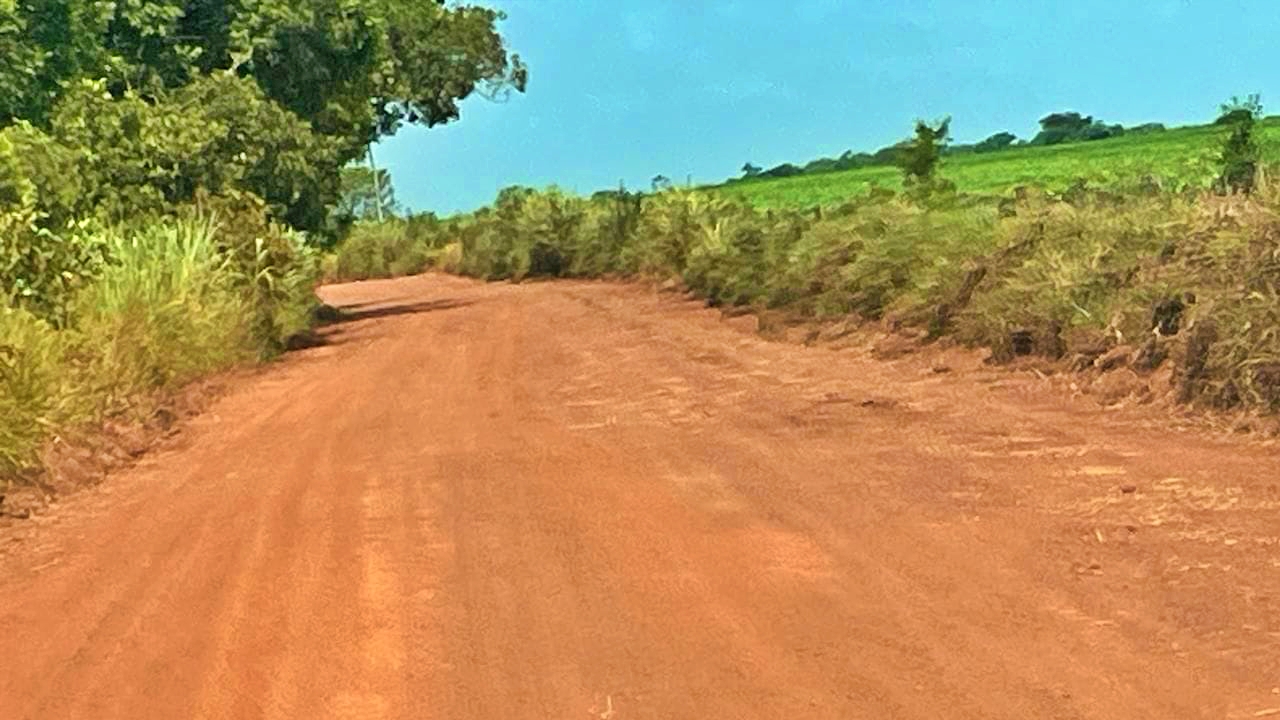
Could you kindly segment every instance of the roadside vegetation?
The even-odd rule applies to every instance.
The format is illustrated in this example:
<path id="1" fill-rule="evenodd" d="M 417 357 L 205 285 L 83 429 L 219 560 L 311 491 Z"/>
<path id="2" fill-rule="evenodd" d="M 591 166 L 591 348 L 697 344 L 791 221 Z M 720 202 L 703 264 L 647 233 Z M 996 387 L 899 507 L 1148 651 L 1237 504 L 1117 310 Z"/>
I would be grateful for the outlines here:
<path id="1" fill-rule="evenodd" d="M 473 92 L 493 96 L 524 88 L 526 69 L 495 30 L 501 14 L 483 7 L 395 1 L 333 3 L 322 0 L 241 4 L 184 0 L 124 3 L 0 1 L 0 500 L 10 482 L 40 480 L 43 454 L 51 438 L 113 420 L 140 420 L 164 395 L 203 375 L 276 356 L 310 326 L 318 308 L 314 290 L 323 275 L 322 252 L 348 233 L 363 200 L 348 193 L 341 171 L 362 161 L 371 142 L 406 124 L 438 125 L 458 118 L 458 103 Z"/>
<path id="2" fill-rule="evenodd" d="M 949 122 L 920 123 L 896 160 L 897 186 L 847 193 L 839 200 L 798 207 L 757 205 L 738 192 L 660 188 L 652 192 L 605 191 L 583 198 L 555 189 L 507 188 L 490 207 L 457 217 L 366 222 L 338 252 L 337 263 L 372 276 L 374 266 L 407 268 L 438 261 L 451 271 L 493 280 L 557 277 L 627 276 L 679 282 L 716 306 L 739 306 L 799 319 L 856 317 L 990 349 L 996 362 L 1029 355 L 1068 361 L 1076 368 L 1160 376 L 1178 399 L 1220 408 L 1241 407 L 1280 411 L 1280 188 L 1265 173 L 1267 124 L 1257 122 L 1258 110 L 1228 106 L 1219 125 L 1157 134 L 1171 148 L 1160 154 L 1132 133 L 1118 139 L 992 153 L 986 185 L 964 184 L 964 161 L 945 152 Z M 1088 152 L 1112 175 L 1106 184 L 1077 178 L 1066 184 L 1032 182 L 1043 167 L 1062 173 L 1064 152 Z M 1175 156 L 1194 140 L 1194 172 L 1171 181 L 1128 164 Z M 742 184 L 759 189 L 818 178 Z"/>

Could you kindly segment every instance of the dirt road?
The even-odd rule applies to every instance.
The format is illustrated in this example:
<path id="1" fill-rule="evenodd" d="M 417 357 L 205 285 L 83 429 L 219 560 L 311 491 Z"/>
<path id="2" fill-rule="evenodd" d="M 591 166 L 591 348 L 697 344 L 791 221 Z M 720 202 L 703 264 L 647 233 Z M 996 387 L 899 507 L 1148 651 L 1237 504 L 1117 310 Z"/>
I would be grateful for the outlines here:
<path id="1" fill-rule="evenodd" d="M 1252 718 L 1280 712 L 1280 450 L 1180 433 L 1133 412 L 1109 413 L 1008 374 L 963 367 L 935 373 L 925 361 L 877 362 L 860 353 L 765 342 L 699 306 L 634 288 L 597 284 L 482 285 L 441 276 L 328 287 L 326 297 L 353 315 L 329 330 L 331 344 L 300 352 L 236 387 L 184 430 L 182 442 L 64 502 L 52 520 L 11 526 L 0 566 L 0 718 L 393 718 L 420 719 L 945 718 Z"/>

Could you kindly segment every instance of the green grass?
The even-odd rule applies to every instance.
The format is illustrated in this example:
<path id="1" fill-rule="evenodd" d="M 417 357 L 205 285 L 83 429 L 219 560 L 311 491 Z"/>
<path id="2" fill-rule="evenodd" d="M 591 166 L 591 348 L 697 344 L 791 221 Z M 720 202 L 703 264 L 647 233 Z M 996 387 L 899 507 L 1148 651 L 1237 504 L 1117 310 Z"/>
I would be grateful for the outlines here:
<path id="1" fill-rule="evenodd" d="M 0 302 L 0 493 L 11 480 L 39 467 L 41 448 L 52 435 L 110 417 L 145 415 L 155 398 L 201 376 L 266 356 L 309 322 L 306 315 L 315 302 L 312 290 L 315 272 L 313 255 L 297 246 L 289 257 L 282 246 L 273 259 L 259 240 L 253 265 L 241 266 L 223 247 L 234 231 L 207 219 L 164 220 L 98 234 L 108 258 L 104 266 L 71 300 L 65 324 L 59 325 L 13 303 Z"/>
<path id="2" fill-rule="evenodd" d="M 1051 191 L 1062 191 L 1082 178 L 1097 187 L 1127 190 L 1135 187 L 1147 176 L 1157 177 L 1166 188 L 1189 184 L 1203 188 L 1216 176 L 1216 156 L 1229 129 L 1210 125 L 1180 128 L 1159 132 L 1127 135 L 1118 138 L 1046 147 L 1019 147 L 993 153 L 954 155 L 944 159 L 940 175 L 955 183 L 959 192 L 983 195 L 1004 195 L 1017 186 L 1035 186 Z M 901 187 L 900 171 L 893 167 L 873 167 L 839 172 L 729 183 L 706 188 L 727 197 L 743 200 L 760 209 L 804 208 L 829 205 L 867 194 L 872 185 L 897 190 Z M 1256 133 L 1265 161 L 1280 162 L 1280 118 L 1270 118 L 1258 124 Z"/>

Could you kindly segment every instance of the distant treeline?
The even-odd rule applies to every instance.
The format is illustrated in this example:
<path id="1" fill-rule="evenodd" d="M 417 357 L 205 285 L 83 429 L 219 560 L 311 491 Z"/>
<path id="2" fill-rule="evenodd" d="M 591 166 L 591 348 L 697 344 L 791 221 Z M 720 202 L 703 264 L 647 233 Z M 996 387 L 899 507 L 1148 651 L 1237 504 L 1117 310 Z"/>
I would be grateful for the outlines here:
<path id="1" fill-rule="evenodd" d="M 943 151 L 945 155 L 997 152 L 1015 147 L 1030 146 L 1044 146 L 1096 140 L 1119 136 L 1128 133 L 1143 133 L 1163 131 L 1166 127 L 1159 123 L 1149 123 L 1126 128 L 1118 124 L 1107 124 L 1090 116 L 1083 116 L 1076 112 L 1061 112 L 1048 115 L 1039 120 L 1040 130 L 1031 140 L 1022 140 L 1010 132 L 997 133 L 977 143 L 948 145 Z M 837 157 L 815 159 L 802 166 L 787 162 L 766 170 L 748 162 L 741 168 L 741 178 L 732 178 L 729 182 L 766 178 L 776 178 L 807 174 L 819 174 L 875 166 L 894 166 L 900 151 L 911 143 L 909 140 L 879 149 L 872 153 L 848 151 Z"/>

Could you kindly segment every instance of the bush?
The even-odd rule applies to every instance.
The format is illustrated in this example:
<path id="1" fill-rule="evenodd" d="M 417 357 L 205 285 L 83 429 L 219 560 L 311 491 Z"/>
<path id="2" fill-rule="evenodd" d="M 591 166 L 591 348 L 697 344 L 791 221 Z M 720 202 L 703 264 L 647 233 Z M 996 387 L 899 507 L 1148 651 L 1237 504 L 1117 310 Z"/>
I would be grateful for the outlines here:
<path id="1" fill-rule="evenodd" d="M 696 243 L 704 239 L 705 229 L 732 205 L 723 199 L 694 191 L 672 189 L 645 198 L 636 233 L 636 242 L 630 247 L 622 248 L 622 264 L 631 272 L 650 277 L 678 277 L 684 270 L 690 252 Z"/>
<path id="2" fill-rule="evenodd" d="M 284 349 L 286 338 L 305 328 L 314 297 L 312 291 L 320 279 L 320 252 L 306 244 L 304 236 L 272 220 L 265 201 L 252 194 L 233 190 L 219 196 L 198 192 L 193 203 L 180 207 L 177 214 L 188 221 L 198 223 L 207 217 L 216 223 L 217 252 L 229 258 L 238 287 L 251 298 L 252 332 L 264 358 L 273 356 Z"/>
<path id="3" fill-rule="evenodd" d="M 1061 112 L 1049 114 L 1039 121 L 1042 129 L 1028 144 L 1035 146 L 1097 140 L 1124 135 L 1125 129 L 1119 124 L 1108 125 L 1089 116 L 1082 116 L 1076 112 Z"/>
<path id="4" fill-rule="evenodd" d="M 575 276 L 600 276 L 624 272 L 623 251 L 636 242 L 644 207 L 644 196 L 640 193 L 622 189 L 595 194 L 589 203 L 581 230 L 577 236 L 577 243 L 570 271 Z"/>
<path id="5" fill-rule="evenodd" d="M 305 327 L 312 304 L 315 258 L 293 237 L 291 255 L 265 250 L 269 243 L 258 237 L 253 262 L 247 263 L 226 250 L 235 240 L 213 216 L 205 216 L 102 231 L 91 241 L 104 249 L 105 260 L 92 280 L 72 294 L 62 327 L 18 306 L 0 304 L 0 478 L 35 465 L 41 442 L 57 429 L 146 406 L 146 398 L 169 390 L 209 372 L 279 351 L 288 335 Z"/>
<path id="6" fill-rule="evenodd" d="M 803 174 L 803 169 L 791 163 L 784 163 L 758 174 L 758 177 L 777 178 L 790 177 Z"/>
<path id="7" fill-rule="evenodd" d="M 93 230 L 94 223 L 74 219 L 80 185 L 67 153 L 46 135 L 26 125 L 16 125 L 0 131 L 0 302 L 17 304 L 51 321 L 60 322 L 65 318 L 66 306 L 75 290 L 93 277 L 102 261 L 104 251 Z"/>
<path id="8" fill-rule="evenodd" d="M 1164 132 L 1167 128 L 1161 123 L 1154 123 L 1147 123 L 1129 128 L 1126 132 L 1133 134 L 1143 134 L 1160 132 Z"/>
<path id="9" fill-rule="evenodd" d="M 711 304 L 744 305 L 765 298 L 768 267 L 766 252 L 770 229 L 760 216 L 744 208 L 732 208 L 711 224 L 702 225 L 700 236 L 690 249 L 683 273 L 685 283 L 705 296 Z"/>
<path id="10" fill-rule="evenodd" d="M 956 332 L 965 342 L 992 347 L 1001 358 L 1012 354 L 1011 333 L 1016 330 L 1028 330 L 1036 339 L 1036 351 L 1053 356 L 1070 349 L 1061 347 L 1062 338 L 1080 327 L 1100 337 L 1119 329 L 1120 337 L 1139 338 L 1150 328 L 1142 328 L 1148 308 L 1128 303 L 1139 270 L 1179 234 L 1176 226 L 1166 221 L 1181 211 L 1163 202 L 1155 201 L 1118 208 L 1093 204 L 1073 205 L 1059 201 L 1025 211 L 1000 223 L 997 243 L 990 248 L 995 254 L 984 261 L 988 271 L 980 291 L 958 316 Z"/>
<path id="11" fill-rule="evenodd" d="M 1251 121 L 1261 118 L 1263 110 L 1259 94 L 1251 94 L 1242 99 L 1237 96 L 1220 105 L 1220 113 L 1213 124 L 1233 126 L 1243 121 Z"/>
<path id="12" fill-rule="evenodd" d="M 932 125 L 919 120 L 916 124 L 915 138 L 901 149 L 897 157 L 897 163 L 904 176 L 904 185 L 909 187 L 913 185 L 927 185 L 934 177 L 941 160 L 943 150 L 949 138 L 949 118 Z"/>
<path id="13" fill-rule="evenodd" d="M 396 277 L 419 273 L 427 268 L 431 259 L 431 247 L 429 242 L 410 233 L 404 221 L 397 219 L 381 223 L 363 222 L 355 225 L 349 236 L 338 245 L 336 258 L 335 275 L 338 280 L 360 280 L 383 277 Z"/>
<path id="14" fill-rule="evenodd" d="M 92 223 L 73 223 L 57 232 L 40 226 L 40 216 L 29 209 L 8 212 L 0 211 L 0 302 L 22 307 L 59 325 L 65 322 L 69 303 L 75 292 L 93 279 L 103 262 L 105 250 Z"/>
<path id="15" fill-rule="evenodd" d="M 1219 160 L 1221 171 L 1216 183 L 1219 192 L 1237 192 L 1248 193 L 1253 190 L 1261 153 L 1254 136 L 1255 119 L 1261 116 L 1262 108 L 1256 94 L 1243 101 L 1233 98 L 1231 102 L 1222 106 L 1224 112 L 1215 124 L 1228 124 L 1232 130 L 1225 139 Z"/>
<path id="16" fill-rule="evenodd" d="M 58 332 L 46 321 L 23 309 L 0 306 L 0 480 L 33 465 L 40 444 L 53 428 L 76 416 L 67 368 L 67 334 Z"/>
<path id="17" fill-rule="evenodd" d="M 963 261 L 989 244 L 995 214 L 990 208 L 933 211 L 899 201 L 867 204 L 854 212 L 811 224 L 793 245 L 786 263 L 775 273 L 771 286 L 773 304 L 789 304 L 804 312 L 824 316 L 854 313 L 876 319 L 891 311 L 905 315 L 920 315 L 927 306 L 940 300 L 964 268 Z"/>

